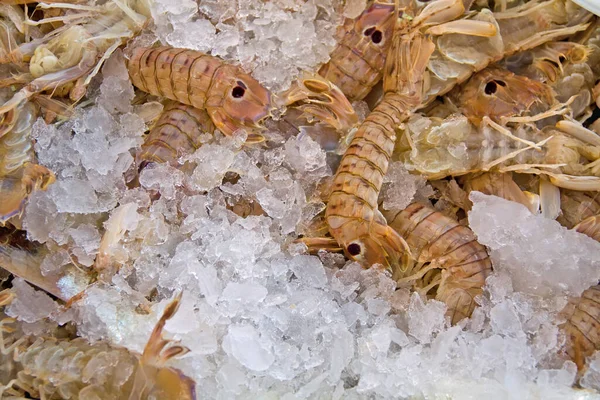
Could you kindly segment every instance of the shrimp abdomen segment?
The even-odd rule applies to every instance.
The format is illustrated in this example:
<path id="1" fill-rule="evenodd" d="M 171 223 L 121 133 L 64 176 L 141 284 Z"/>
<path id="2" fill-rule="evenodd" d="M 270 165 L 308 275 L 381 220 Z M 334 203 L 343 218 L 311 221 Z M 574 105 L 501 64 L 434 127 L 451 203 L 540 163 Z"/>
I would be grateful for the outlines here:
<path id="1" fill-rule="evenodd" d="M 208 114 L 205 110 L 200 110 L 188 105 L 175 102 L 171 102 L 166 105 L 165 109 L 153 128 L 150 131 L 142 147 L 142 150 L 137 159 L 143 161 L 177 163 L 177 158 L 183 155 L 187 155 L 192 153 L 201 146 L 200 137 L 202 133 L 213 133 L 215 128 Z"/>
<path id="2" fill-rule="evenodd" d="M 216 58 L 196 51 L 166 47 L 142 48 L 135 49 L 128 67 L 133 84 L 140 89 L 151 94 L 165 97 L 199 108 L 204 108 L 208 92 L 210 88 L 213 76 L 218 68 L 224 64 Z"/>
<path id="3" fill-rule="evenodd" d="M 410 282 L 426 294 L 437 285 L 437 289 L 431 295 L 447 304 L 449 314 L 453 323 L 471 315 L 476 305 L 474 298 L 481 293 L 485 280 L 492 269 L 491 261 L 484 246 L 477 242 L 475 234 L 467 227 L 433 209 L 418 203 L 414 203 L 398 213 L 384 212 L 390 227 L 396 230 L 405 239 L 413 258 L 417 261 L 416 267 L 405 269 L 397 269 L 393 271 L 394 278 L 400 282 Z"/>
<path id="4" fill-rule="evenodd" d="M 568 320 L 561 326 L 567 336 L 567 341 L 565 350 L 569 357 L 576 362 L 580 371 L 584 366 L 585 358 L 592 355 L 596 349 L 600 349 L 600 315 L 600 286 L 594 286 L 584 291 L 581 297 L 570 299 L 566 307 L 561 311 L 561 315 Z"/>
<path id="5" fill-rule="evenodd" d="M 326 216 L 328 220 L 334 215 L 342 215 L 350 217 L 372 219 L 373 213 L 377 208 L 377 200 L 394 146 L 395 137 L 393 120 L 382 112 L 378 107 L 367 118 L 357 133 L 340 164 L 333 186 L 333 190 L 329 200 Z M 335 238 L 338 233 L 336 228 L 330 224 L 332 234 Z M 365 207 L 369 212 L 362 211 Z"/>

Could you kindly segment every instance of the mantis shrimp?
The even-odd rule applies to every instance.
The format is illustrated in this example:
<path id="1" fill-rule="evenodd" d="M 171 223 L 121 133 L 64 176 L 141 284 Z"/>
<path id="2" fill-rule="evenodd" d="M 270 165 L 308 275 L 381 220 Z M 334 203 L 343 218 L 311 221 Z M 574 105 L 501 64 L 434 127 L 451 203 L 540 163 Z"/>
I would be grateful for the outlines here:
<path id="1" fill-rule="evenodd" d="M 217 129 L 229 136 L 239 129 L 246 129 L 250 131 L 248 138 L 250 143 L 263 141 L 263 137 L 257 132 L 260 128 L 260 122 L 269 115 L 272 107 L 270 92 L 252 77 L 242 71 L 240 67 L 224 63 L 215 57 L 192 50 L 163 47 L 156 48 L 135 48 L 128 65 L 129 74 L 134 85 L 145 92 L 177 101 L 206 111 Z"/>
<path id="2" fill-rule="evenodd" d="M 406 244 L 402 237 L 388 226 L 378 210 L 377 200 L 395 141 L 395 128 L 409 116 L 411 112 L 421 104 L 424 87 L 423 75 L 435 46 L 424 34 L 429 26 L 452 20 L 464 12 L 463 2 L 452 0 L 443 0 L 426 6 L 414 19 L 404 17 L 397 23 L 396 30 L 385 66 L 384 81 L 384 98 L 357 130 L 335 176 L 325 215 L 332 239 L 310 238 L 302 240 L 311 247 L 330 247 L 341 246 L 348 257 L 367 267 L 377 263 L 394 270 L 402 261 L 397 256 L 407 257 Z M 476 34 L 492 35 L 497 32 L 492 28 Z M 465 29 L 475 30 L 467 21 Z M 474 28 L 482 28 L 477 22 Z M 395 9 L 396 16 L 401 10 Z M 450 21 L 449 29 L 453 29 Z"/>
<path id="3" fill-rule="evenodd" d="M 487 69 L 473 77 L 456 98 L 459 102 L 458 107 L 451 107 L 448 114 L 429 118 L 421 115 L 414 115 L 406 125 L 405 135 L 399 143 L 396 155 L 410 169 L 417 170 L 432 179 L 437 179 L 452 175 L 463 175 L 470 172 L 485 171 L 500 165 L 515 164 L 499 170 L 547 174 L 556 186 L 585 190 L 589 186 L 597 185 L 596 179 L 573 175 L 589 175 L 588 169 L 593 173 L 594 161 L 598 159 L 598 146 L 579 139 L 587 139 L 581 134 L 579 138 L 568 135 L 552 126 L 547 126 L 540 130 L 536 125 L 547 123 L 546 119 L 569 112 L 568 104 L 556 103 L 550 87 L 540 82 L 515 75 L 505 69 Z M 560 168 L 563 174 L 538 169 L 537 167 Z M 589 168 L 581 165 L 581 158 L 593 161 Z M 512 123 L 516 125 L 512 130 L 506 126 Z M 557 126 L 561 128 L 565 122 L 561 121 Z"/>
<path id="4" fill-rule="evenodd" d="M 381 79 L 387 53 L 391 45 L 395 21 L 394 4 L 375 1 L 363 11 L 361 15 L 355 19 L 346 19 L 336 34 L 338 45 L 331 54 L 331 59 L 319 69 L 317 73 L 338 87 L 350 101 L 362 100 Z"/>
<path id="5" fill-rule="evenodd" d="M 91 396 L 96 398 L 135 399 L 159 398 L 164 399 L 195 399 L 195 382 L 180 371 L 164 365 L 172 358 L 185 354 L 189 350 L 163 337 L 163 331 L 166 321 L 174 316 L 181 300 L 181 292 L 166 307 L 160 319 L 153 330 L 141 356 L 137 356 L 125 349 L 111 346 L 105 343 L 90 344 L 84 339 L 63 340 L 51 338 L 38 338 L 32 343 L 26 343 L 27 339 L 19 339 L 8 347 L 20 349 L 13 358 L 19 370 L 15 378 L 2 387 L 5 392 L 23 396 L 24 392 L 34 396 L 49 396 L 54 399 L 57 394 L 60 398 L 81 398 Z M 101 360 L 107 360 L 111 365 L 99 374 L 95 367 Z M 2 343 L 5 347 L 6 339 L 2 337 Z"/>
<path id="6" fill-rule="evenodd" d="M 178 164 L 177 161 L 182 155 L 191 154 L 201 145 L 199 139 L 200 133 L 208 133 L 212 134 L 214 130 L 214 125 L 205 110 L 200 110 L 187 105 L 171 101 L 167 103 L 161 115 L 148 134 L 142 146 L 141 151 L 137 156 L 138 164 L 142 162 L 167 162 L 171 164 Z"/>
<path id="7" fill-rule="evenodd" d="M 417 291 L 424 295 L 428 294 L 438 300 L 445 302 L 449 308 L 447 312 L 453 324 L 471 315 L 476 305 L 474 298 L 482 293 L 486 278 L 492 272 L 492 264 L 484 246 L 477 242 L 475 234 L 467 227 L 461 225 L 453 219 L 419 203 L 413 203 L 400 212 L 383 211 L 383 213 L 391 228 L 395 229 L 406 241 L 413 261 L 392 270 L 393 279 L 399 284 L 412 284 Z"/>

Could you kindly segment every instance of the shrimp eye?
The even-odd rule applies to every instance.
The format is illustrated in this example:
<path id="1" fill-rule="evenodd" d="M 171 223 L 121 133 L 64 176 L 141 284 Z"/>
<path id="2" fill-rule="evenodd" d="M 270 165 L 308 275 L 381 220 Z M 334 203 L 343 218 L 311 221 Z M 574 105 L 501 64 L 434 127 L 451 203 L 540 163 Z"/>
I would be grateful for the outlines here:
<path id="1" fill-rule="evenodd" d="M 375 27 L 373 27 L 366 29 L 364 32 L 364 36 L 371 36 L 375 30 Z"/>
<path id="2" fill-rule="evenodd" d="M 382 37 L 382 32 L 378 30 L 375 30 L 371 36 L 371 39 L 373 43 L 378 44 L 382 41 L 383 35 Z"/>
<path id="3" fill-rule="evenodd" d="M 245 89 L 244 88 L 240 86 L 237 86 L 233 88 L 232 92 L 232 96 L 235 98 L 239 98 L 243 97 L 245 93 Z"/>
<path id="4" fill-rule="evenodd" d="M 347 250 L 350 255 L 355 256 L 359 255 L 361 252 L 361 247 L 359 244 L 355 243 L 350 243 L 352 244 L 348 245 Z"/>
<path id="5" fill-rule="evenodd" d="M 566 61 L 566 57 L 564 55 L 560 55 L 559 57 L 559 61 L 560 63 L 564 63 Z"/>

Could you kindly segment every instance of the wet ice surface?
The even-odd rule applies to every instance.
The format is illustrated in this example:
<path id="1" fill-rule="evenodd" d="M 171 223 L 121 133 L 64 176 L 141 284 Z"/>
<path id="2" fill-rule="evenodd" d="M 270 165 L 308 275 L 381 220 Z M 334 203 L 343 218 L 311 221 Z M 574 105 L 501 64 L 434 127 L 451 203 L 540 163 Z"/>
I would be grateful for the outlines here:
<path id="1" fill-rule="evenodd" d="M 570 293 L 576 295 L 598 280 L 599 244 L 511 203 L 476 193 L 470 221 L 481 241 L 492 249 L 492 257 L 498 266 L 472 318 L 450 328 L 443 303 L 425 300 L 405 289 L 396 291 L 392 278 L 375 270 L 366 270 L 336 254 L 307 255 L 303 247 L 290 243 L 324 207 L 320 185 L 333 173 L 323 150 L 307 135 L 296 137 L 283 134 L 267 148 L 241 146 L 239 140 L 217 136 L 187 158 L 190 167 L 184 172 L 162 164 L 143 170 L 137 187 L 128 183 L 135 172 L 131 151 L 141 145 L 145 124 L 139 108 L 132 107 L 133 92 L 119 55 L 108 61 L 93 105 L 78 109 L 73 119 L 59 126 L 47 126 L 39 120 L 34 130 L 39 161 L 56 172 L 57 182 L 46 192 L 35 192 L 27 206 L 24 221 L 30 239 L 44 243 L 52 252 L 42 262 L 42 273 L 56 273 L 72 263 L 86 272 L 93 264 L 103 271 L 100 282 L 90 287 L 71 312 L 54 319 L 62 322 L 75 321 L 80 335 L 93 341 L 103 339 L 141 353 L 157 319 L 175 292 L 185 291 L 179 312 L 166 325 L 167 336 L 181 341 L 191 352 L 170 363 L 195 380 L 202 398 L 360 399 L 364 398 L 557 399 L 595 397 L 592 393 L 571 390 L 577 367 L 556 354 L 564 338 L 559 335 L 555 317 Z M 166 0 L 156 5 L 164 18 L 208 38 L 195 42 L 196 49 L 212 48 L 216 54 L 245 60 L 258 68 L 280 68 L 250 46 L 266 46 L 275 39 L 265 18 L 288 2 L 200 2 L 200 11 L 211 18 L 240 6 L 247 16 L 234 23 L 224 17 L 218 33 L 199 20 L 189 17 L 196 12 L 195 2 L 183 2 L 173 9 Z M 50 328 L 39 324 L 40 320 L 57 311 L 55 302 L 20 280 L 14 280 L 18 298 L 8 312 L 28 324 L 36 334 Z M 384 207 L 401 208 L 428 191 L 423 181 L 393 163 L 383 194 Z M 297 16 L 315 19 L 314 1 L 293 3 L 278 14 L 283 27 Z M 294 62 L 302 53 L 286 56 L 274 47 L 272 57 L 279 56 L 288 67 L 272 78 L 282 85 L 298 67 Z M 230 210 L 244 200 L 259 203 L 265 215 L 238 216 Z M 157 35 L 173 45 L 184 39 L 166 22 L 158 22 Z M 249 23 L 257 38 L 241 45 L 233 25 Z M 598 389 L 600 367 L 595 359 L 584 380 L 584 386 Z M 244 52 L 257 56 L 254 60 L 246 60 Z"/>

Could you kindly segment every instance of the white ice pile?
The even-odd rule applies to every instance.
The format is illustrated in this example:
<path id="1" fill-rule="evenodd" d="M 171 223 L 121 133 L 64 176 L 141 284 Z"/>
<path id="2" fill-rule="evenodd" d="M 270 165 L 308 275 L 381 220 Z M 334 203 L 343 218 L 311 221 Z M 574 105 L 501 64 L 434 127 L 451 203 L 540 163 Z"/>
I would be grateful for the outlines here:
<path id="1" fill-rule="evenodd" d="M 156 25 L 155 31 L 159 39 L 164 43 L 176 47 L 184 47 L 197 50 L 239 63 L 252 72 L 254 77 L 270 89 L 277 91 L 286 88 L 302 70 L 313 71 L 318 65 L 327 61 L 330 53 L 336 43 L 334 37 L 337 26 L 342 22 L 341 13 L 342 6 L 339 0 L 284 0 L 259 2 L 250 0 L 203 0 L 198 2 L 190 0 L 177 1 L 169 0 L 155 0 L 152 7 L 152 15 Z"/>
<path id="2" fill-rule="evenodd" d="M 586 236 L 561 226 L 558 222 L 530 212 L 522 205 L 493 196 L 485 195 L 479 192 L 471 192 L 470 197 L 474 204 L 473 208 L 469 215 L 469 226 L 477 234 L 479 242 L 489 247 L 495 271 L 511 276 L 514 289 L 523 293 L 540 296 L 551 301 L 561 296 L 580 296 L 583 291 L 593 285 L 597 284 L 600 279 L 600 243 Z"/>

